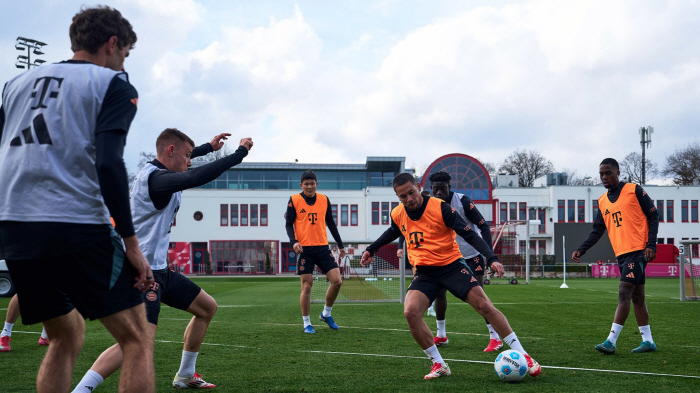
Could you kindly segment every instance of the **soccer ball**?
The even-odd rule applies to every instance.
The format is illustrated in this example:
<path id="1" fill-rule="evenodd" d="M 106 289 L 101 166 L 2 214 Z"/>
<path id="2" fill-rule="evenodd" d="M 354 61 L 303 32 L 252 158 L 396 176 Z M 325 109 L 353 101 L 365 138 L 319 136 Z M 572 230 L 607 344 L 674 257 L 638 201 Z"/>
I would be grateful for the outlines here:
<path id="1" fill-rule="evenodd" d="M 497 357 L 494 363 L 495 372 L 502 381 L 514 383 L 522 380 L 527 373 L 527 361 L 522 353 L 514 350 L 507 350 L 500 353 Z"/>

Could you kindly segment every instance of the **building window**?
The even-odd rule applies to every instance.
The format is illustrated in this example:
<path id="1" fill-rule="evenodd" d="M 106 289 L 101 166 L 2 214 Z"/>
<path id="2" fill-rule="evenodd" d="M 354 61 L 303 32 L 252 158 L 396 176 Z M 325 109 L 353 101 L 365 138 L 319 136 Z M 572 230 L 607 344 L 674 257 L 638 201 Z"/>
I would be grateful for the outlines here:
<path id="1" fill-rule="evenodd" d="M 528 220 L 536 220 L 536 209 L 532 208 L 531 207 L 528 211 Z"/>
<path id="2" fill-rule="evenodd" d="M 507 203 L 500 203 L 500 223 L 503 224 L 507 222 L 508 221 L 507 212 Z"/>
<path id="3" fill-rule="evenodd" d="M 347 226 L 348 224 L 348 205 L 344 205 L 341 205 L 341 225 L 343 226 Z"/>
<path id="4" fill-rule="evenodd" d="M 681 203 L 681 218 L 682 222 L 689 222 L 688 211 L 688 200 L 682 200 Z"/>
<path id="5" fill-rule="evenodd" d="M 203 215 L 201 211 L 196 211 L 193 216 L 193 218 L 197 221 L 201 221 L 203 219 Z"/>
<path id="6" fill-rule="evenodd" d="M 694 222 L 699 222 L 698 211 L 698 200 L 692 200 L 691 203 L 691 221 Z"/>
<path id="7" fill-rule="evenodd" d="M 248 204 L 241 204 L 240 207 L 240 222 L 241 226 L 247 226 L 248 224 Z"/>
<path id="8" fill-rule="evenodd" d="M 667 200 L 666 203 L 667 208 L 666 212 L 666 216 L 667 222 L 674 222 L 674 201 L 672 200 Z"/>
<path id="9" fill-rule="evenodd" d="M 583 200 L 578 200 L 578 210 L 577 208 L 578 216 L 578 222 L 585 222 L 585 201 Z"/>
<path id="10" fill-rule="evenodd" d="M 575 222 L 575 200 L 568 200 L 567 219 L 568 222 Z"/>
<path id="11" fill-rule="evenodd" d="M 258 226 L 258 204 L 251 204 L 250 207 L 250 225 L 253 226 Z"/>
<path id="12" fill-rule="evenodd" d="M 221 204 L 220 207 L 220 226 L 228 226 L 228 204 Z"/>
<path id="13" fill-rule="evenodd" d="M 333 220 L 336 226 L 338 225 L 338 209 L 337 204 L 333 204 L 332 206 L 331 204 L 331 211 Z"/>
<path id="14" fill-rule="evenodd" d="M 527 220 L 526 214 L 527 208 L 527 204 L 523 202 L 520 202 L 519 205 L 519 220 L 525 221 L 526 220 Z"/>
<path id="15" fill-rule="evenodd" d="M 558 222 L 565 222 L 565 201 L 563 200 L 558 200 Z"/>
<path id="16" fill-rule="evenodd" d="M 389 202 L 382 202 L 381 205 L 382 210 L 381 211 L 381 221 L 382 225 L 388 225 L 389 223 L 389 206 L 390 206 Z"/>
<path id="17" fill-rule="evenodd" d="M 657 244 L 664 244 L 664 238 L 657 238 Z"/>
<path id="18" fill-rule="evenodd" d="M 592 203 L 592 219 L 594 222 L 599 212 L 599 207 L 598 200 L 593 200 Z"/>
<path id="19" fill-rule="evenodd" d="M 509 216 L 511 220 L 516 220 L 518 216 L 517 215 L 517 203 L 515 202 L 510 202 L 510 214 Z"/>
<path id="20" fill-rule="evenodd" d="M 231 210 L 230 223 L 231 226 L 238 226 L 238 204 L 231 204 L 230 206 Z"/>
<path id="21" fill-rule="evenodd" d="M 675 238 L 667 238 L 666 240 L 666 244 L 670 244 L 674 245 L 675 243 Z"/>
<path id="22" fill-rule="evenodd" d="M 372 225 L 379 225 L 379 202 L 372 202 Z"/>
<path id="23" fill-rule="evenodd" d="M 664 222 L 664 200 L 657 200 L 657 210 L 659 218 L 659 222 Z"/>
<path id="24" fill-rule="evenodd" d="M 263 226 L 267 226 L 268 224 L 268 205 L 266 204 L 261 204 L 260 207 L 260 225 Z"/>
<path id="25" fill-rule="evenodd" d="M 539 233 L 546 233 L 546 221 L 545 223 L 546 217 L 546 210 L 544 209 L 538 209 L 538 218 L 540 222 L 539 229 Z"/>
<path id="26" fill-rule="evenodd" d="M 351 214 L 350 218 L 350 222 L 352 226 L 357 226 L 358 224 L 358 205 L 350 205 L 350 209 Z"/>

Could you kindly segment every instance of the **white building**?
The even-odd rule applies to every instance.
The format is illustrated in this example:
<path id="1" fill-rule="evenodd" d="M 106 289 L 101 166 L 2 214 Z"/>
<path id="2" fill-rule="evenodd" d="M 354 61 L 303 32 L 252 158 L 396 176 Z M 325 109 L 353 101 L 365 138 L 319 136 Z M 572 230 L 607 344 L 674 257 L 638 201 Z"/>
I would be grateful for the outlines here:
<path id="1" fill-rule="evenodd" d="M 210 252 L 213 270 L 220 273 L 263 273 L 268 256 L 274 272 L 294 272 L 296 255 L 291 248 L 285 228 L 285 214 L 288 200 L 292 194 L 300 192 L 300 175 L 307 169 L 312 169 L 317 175 L 319 183 L 318 192 L 329 196 L 340 234 L 349 251 L 359 256 L 366 244 L 376 239 L 388 228 L 390 210 L 399 203 L 391 185 L 392 178 L 399 173 L 413 171 L 404 167 L 405 159 L 401 157 L 368 157 L 364 164 L 241 163 L 204 187 L 183 192 L 181 207 L 171 233 L 171 261 L 190 262 L 188 271 L 202 272 L 206 251 Z M 508 221 L 540 220 L 540 225 L 530 227 L 530 250 L 533 255 L 562 255 L 561 235 L 557 236 L 557 229 L 564 234 L 565 224 L 578 224 L 578 238 L 567 243 L 567 255 L 574 251 L 588 232 L 596 213 L 598 197 L 606 191 L 602 186 L 545 185 L 531 188 L 513 187 L 513 179 L 495 189 L 484 167 L 474 158 L 461 154 L 451 154 L 439 158 L 428 167 L 420 184 L 429 187 L 428 176 L 440 170 L 447 170 L 452 175 L 452 189 L 470 196 L 486 220 L 493 226 L 499 226 Z M 700 197 L 700 186 L 645 186 L 645 190 L 655 200 L 660 213 L 659 243 L 677 244 L 680 239 L 700 238 L 700 223 L 698 219 L 698 201 Z M 527 242 L 526 226 L 516 226 L 514 249 L 499 250 L 504 253 L 524 253 Z"/>

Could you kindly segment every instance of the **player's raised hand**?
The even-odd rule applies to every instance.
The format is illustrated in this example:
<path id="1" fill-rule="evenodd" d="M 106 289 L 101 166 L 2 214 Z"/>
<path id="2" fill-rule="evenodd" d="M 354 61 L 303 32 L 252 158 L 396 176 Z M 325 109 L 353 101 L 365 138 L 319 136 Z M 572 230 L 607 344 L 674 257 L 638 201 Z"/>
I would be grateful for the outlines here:
<path id="1" fill-rule="evenodd" d="M 214 151 L 218 151 L 219 150 L 223 147 L 224 143 L 223 141 L 228 139 L 227 138 L 232 134 L 228 133 L 222 133 L 214 137 L 210 143 L 212 146 Z"/>
<path id="2" fill-rule="evenodd" d="M 346 253 L 345 249 L 343 248 L 342 247 L 339 251 L 339 259 L 343 259 L 345 257 Z"/>
<path id="3" fill-rule="evenodd" d="M 504 273 L 504 269 L 502 265 L 499 261 L 495 261 L 491 264 L 490 269 L 494 271 L 499 279 Z"/>
<path id="4" fill-rule="evenodd" d="M 365 267 L 365 264 L 368 264 L 373 262 L 373 258 L 368 251 L 364 251 L 366 252 L 363 252 L 362 257 L 360 263 L 362 267 Z"/>
<path id="5" fill-rule="evenodd" d="M 244 146 L 247 150 L 250 150 L 252 148 L 253 144 L 252 138 L 248 137 L 249 138 L 244 138 L 240 140 L 240 146 Z"/>

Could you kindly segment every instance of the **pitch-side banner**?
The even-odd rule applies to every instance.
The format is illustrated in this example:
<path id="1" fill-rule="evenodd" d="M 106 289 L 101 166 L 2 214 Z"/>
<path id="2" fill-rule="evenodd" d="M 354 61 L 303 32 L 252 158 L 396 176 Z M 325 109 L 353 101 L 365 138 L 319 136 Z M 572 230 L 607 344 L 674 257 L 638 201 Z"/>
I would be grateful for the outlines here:
<path id="1" fill-rule="evenodd" d="M 645 270 L 645 275 L 648 277 L 679 277 L 679 264 L 648 264 Z M 599 265 L 593 264 L 591 267 L 592 277 L 598 278 L 615 277 L 620 277 L 620 272 L 617 265 L 607 264 Z M 689 277 L 688 271 L 685 277 Z"/>
<path id="2" fill-rule="evenodd" d="M 174 242 L 175 248 L 169 248 L 168 253 L 169 260 L 173 266 L 173 269 L 183 274 L 191 274 L 192 272 L 191 251 L 190 242 Z"/>

